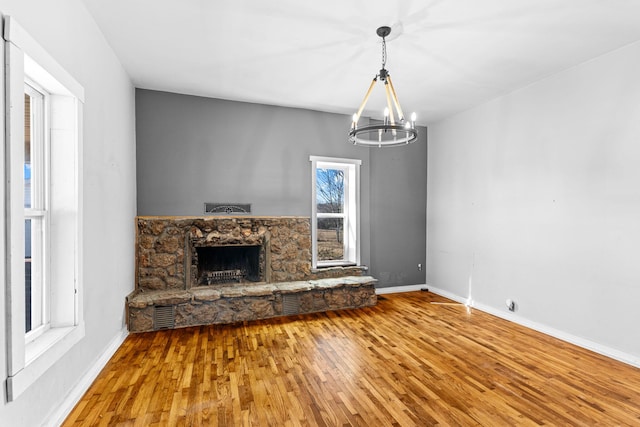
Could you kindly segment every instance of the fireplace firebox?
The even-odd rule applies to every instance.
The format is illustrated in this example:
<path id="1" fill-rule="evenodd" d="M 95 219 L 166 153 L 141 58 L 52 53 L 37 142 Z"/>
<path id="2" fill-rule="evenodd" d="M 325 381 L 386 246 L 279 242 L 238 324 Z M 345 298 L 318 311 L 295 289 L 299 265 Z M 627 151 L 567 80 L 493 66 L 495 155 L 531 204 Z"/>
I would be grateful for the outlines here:
<path id="1" fill-rule="evenodd" d="M 228 283 L 257 282 L 261 281 L 260 246 L 213 246 L 209 247 L 195 247 L 197 258 L 197 285 L 202 286 Z"/>
<path id="2" fill-rule="evenodd" d="M 250 220 L 236 220 L 221 219 L 217 221 L 196 221 L 186 237 L 185 256 L 185 268 L 189 273 L 185 280 L 185 288 L 221 285 L 225 287 L 236 284 L 269 282 L 271 280 L 270 261 L 270 231 L 265 227 L 253 226 Z M 245 228 L 237 227 L 240 221 Z"/>

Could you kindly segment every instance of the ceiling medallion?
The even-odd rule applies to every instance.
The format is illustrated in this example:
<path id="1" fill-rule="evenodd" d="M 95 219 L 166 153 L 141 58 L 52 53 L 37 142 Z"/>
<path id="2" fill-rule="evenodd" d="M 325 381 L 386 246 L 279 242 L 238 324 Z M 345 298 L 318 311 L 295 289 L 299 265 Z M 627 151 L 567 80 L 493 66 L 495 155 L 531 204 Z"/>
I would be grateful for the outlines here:
<path id="1" fill-rule="evenodd" d="M 395 91 L 389 72 L 385 68 L 387 56 L 385 39 L 391 32 L 391 28 L 387 26 L 382 26 L 375 31 L 382 39 L 382 68 L 375 76 L 357 112 L 353 115 L 351 129 L 349 133 L 349 141 L 355 145 L 365 146 L 384 147 L 404 145 L 415 142 L 418 134 L 415 123 L 417 114 L 412 113 L 410 121 L 406 120 Z M 387 104 L 384 113 L 384 119 L 380 124 L 370 123 L 366 126 L 359 127 L 358 122 L 375 85 L 378 79 L 384 82 Z"/>

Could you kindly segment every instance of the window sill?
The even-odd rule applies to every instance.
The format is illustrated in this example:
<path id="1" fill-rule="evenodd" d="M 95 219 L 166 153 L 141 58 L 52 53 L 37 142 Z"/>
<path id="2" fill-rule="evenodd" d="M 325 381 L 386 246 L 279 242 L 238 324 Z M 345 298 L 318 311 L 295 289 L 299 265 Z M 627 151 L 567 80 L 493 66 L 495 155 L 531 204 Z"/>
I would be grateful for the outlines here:
<path id="1" fill-rule="evenodd" d="M 38 380 L 42 375 L 68 351 L 83 338 L 85 333 L 84 325 L 83 323 L 77 326 L 60 328 L 51 328 L 32 342 L 25 345 L 25 367 L 12 377 L 7 378 L 7 383 L 8 401 L 14 400 L 30 386 Z"/>
<path id="2" fill-rule="evenodd" d="M 330 267 L 353 267 L 357 266 L 357 264 L 353 262 L 349 261 L 328 261 L 320 262 L 320 260 L 317 264 L 318 269 Z"/>
<path id="3" fill-rule="evenodd" d="M 333 270 L 337 271 L 341 271 L 341 274 L 344 274 L 344 270 L 356 271 L 360 270 L 363 274 L 370 269 L 365 265 L 360 265 L 353 263 L 345 263 L 343 264 L 319 265 L 311 269 L 311 272 L 315 274 L 323 274 L 329 271 Z"/>

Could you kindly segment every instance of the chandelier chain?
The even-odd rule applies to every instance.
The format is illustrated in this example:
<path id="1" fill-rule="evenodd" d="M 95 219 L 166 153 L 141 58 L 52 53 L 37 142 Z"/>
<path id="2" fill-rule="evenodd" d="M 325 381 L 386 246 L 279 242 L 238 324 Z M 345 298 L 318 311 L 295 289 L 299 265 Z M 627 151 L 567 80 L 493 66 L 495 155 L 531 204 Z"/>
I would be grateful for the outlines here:
<path id="1" fill-rule="evenodd" d="M 386 45 L 386 41 L 384 37 L 382 37 L 382 69 L 385 69 L 387 58 Z"/>

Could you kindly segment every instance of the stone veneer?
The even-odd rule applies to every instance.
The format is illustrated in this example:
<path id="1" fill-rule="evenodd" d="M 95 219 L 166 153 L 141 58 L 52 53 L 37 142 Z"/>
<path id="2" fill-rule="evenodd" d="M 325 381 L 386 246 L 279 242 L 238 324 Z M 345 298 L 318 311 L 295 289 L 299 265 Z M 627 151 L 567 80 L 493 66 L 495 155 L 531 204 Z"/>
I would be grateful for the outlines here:
<path id="1" fill-rule="evenodd" d="M 136 288 L 127 298 L 130 331 L 137 332 L 158 329 L 156 318 L 159 308 L 171 308 L 172 327 L 254 320 L 282 315 L 376 305 L 375 278 L 362 275 L 363 267 L 339 267 L 311 269 L 311 244 L 310 221 L 308 217 L 264 217 L 242 216 L 174 217 L 156 216 L 136 218 Z M 192 261 L 194 246 L 259 245 L 264 251 L 264 281 L 257 283 L 239 283 L 198 286 L 195 282 L 196 271 Z"/>

